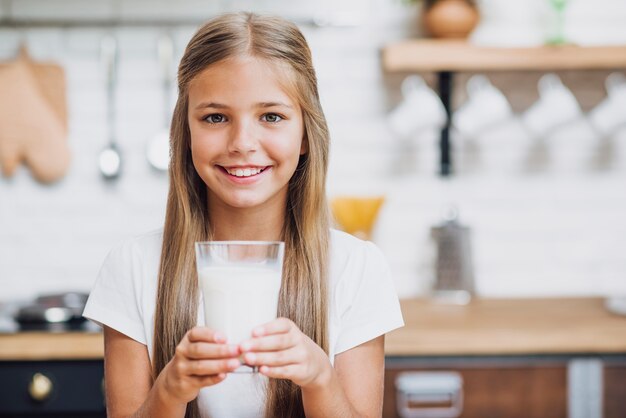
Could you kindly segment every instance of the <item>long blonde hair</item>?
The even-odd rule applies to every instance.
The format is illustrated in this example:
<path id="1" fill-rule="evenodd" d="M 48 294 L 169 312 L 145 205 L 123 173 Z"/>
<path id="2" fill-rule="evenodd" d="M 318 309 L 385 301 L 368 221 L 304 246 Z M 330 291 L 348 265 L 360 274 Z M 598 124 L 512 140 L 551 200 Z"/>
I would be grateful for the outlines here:
<path id="1" fill-rule="evenodd" d="M 235 56 L 254 56 L 288 69 L 289 92 L 301 105 L 307 153 L 301 156 L 296 170 L 289 182 L 285 221 L 281 235 L 286 247 L 278 314 L 294 321 L 300 329 L 328 353 L 328 318 L 327 274 L 330 224 L 325 188 L 329 146 L 328 128 L 320 103 L 310 50 L 304 37 L 295 25 L 281 18 L 262 16 L 250 13 L 231 13 L 216 17 L 199 29 L 190 41 L 181 60 L 178 72 L 179 95 L 172 119 L 171 140 L 170 185 L 167 204 L 158 282 L 154 335 L 153 380 L 174 355 L 175 348 L 189 329 L 196 325 L 198 302 L 198 289 L 193 242 L 211 239 L 211 227 L 207 204 L 206 186 L 196 172 L 191 158 L 188 118 L 188 87 L 191 80 L 210 65 Z M 304 417 L 300 388 L 288 380 L 270 379 L 267 389 L 266 417 Z M 186 417 L 199 417 L 197 400 L 187 406 Z"/>

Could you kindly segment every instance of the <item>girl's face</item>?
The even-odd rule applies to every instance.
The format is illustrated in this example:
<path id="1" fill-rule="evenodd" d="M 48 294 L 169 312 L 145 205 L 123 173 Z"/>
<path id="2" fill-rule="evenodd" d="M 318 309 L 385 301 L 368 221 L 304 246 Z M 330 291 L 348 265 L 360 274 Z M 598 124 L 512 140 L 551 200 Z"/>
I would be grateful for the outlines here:
<path id="1" fill-rule="evenodd" d="M 301 107 L 290 98 L 278 81 L 276 68 L 266 61 L 251 57 L 239 57 L 218 62 L 205 69 L 192 80 L 189 86 L 188 120 L 190 129 L 192 159 L 197 172 L 207 186 L 210 201 L 216 203 L 220 202 L 230 207 L 243 208 L 261 207 L 273 204 L 283 205 L 287 197 L 288 183 L 296 169 L 300 156 L 307 151 L 303 139 L 304 131 Z"/>

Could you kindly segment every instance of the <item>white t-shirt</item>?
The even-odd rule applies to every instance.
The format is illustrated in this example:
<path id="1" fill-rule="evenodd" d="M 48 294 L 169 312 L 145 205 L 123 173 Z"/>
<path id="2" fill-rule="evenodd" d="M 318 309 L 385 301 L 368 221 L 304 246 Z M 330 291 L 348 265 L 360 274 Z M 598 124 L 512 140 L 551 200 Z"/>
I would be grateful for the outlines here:
<path id="1" fill-rule="evenodd" d="M 379 249 L 371 242 L 362 241 L 341 231 L 331 230 L 330 237 L 329 296 L 329 359 L 334 365 L 334 356 L 404 325 L 398 299 L 387 263 Z M 83 313 L 85 317 L 114 329 L 147 346 L 150 358 L 153 353 L 153 333 L 159 263 L 162 243 L 162 229 L 124 241 L 110 251 L 104 262 Z M 234 417 L 240 418 L 259 417 L 263 415 L 266 377 L 259 374 L 228 374 L 224 381 L 216 385 L 204 388 L 200 392 L 198 399 L 203 416 L 209 414 L 211 418 Z M 203 303 L 198 303 L 198 325 L 204 325 Z"/>

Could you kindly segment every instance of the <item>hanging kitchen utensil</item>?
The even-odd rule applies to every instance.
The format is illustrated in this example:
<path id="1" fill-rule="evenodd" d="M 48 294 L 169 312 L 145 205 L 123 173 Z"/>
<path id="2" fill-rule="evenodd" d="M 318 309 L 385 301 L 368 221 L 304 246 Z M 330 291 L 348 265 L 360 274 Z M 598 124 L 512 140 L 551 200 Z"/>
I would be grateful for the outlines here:
<path id="1" fill-rule="evenodd" d="M 459 304 L 467 304 L 474 293 L 474 280 L 471 249 L 470 244 L 470 229 L 466 226 L 461 225 L 458 221 L 458 211 L 453 206 L 447 209 L 444 223 L 431 228 L 431 236 L 436 244 L 435 282 L 433 288 L 433 298 L 443 301 Z"/>
<path id="2" fill-rule="evenodd" d="M 40 88 L 42 94 L 50 104 L 53 110 L 59 118 L 65 130 L 67 130 L 68 126 L 66 87 L 66 79 L 64 69 L 56 63 L 35 61 L 30 55 L 26 45 L 21 45 L 19 51 L 19 58 L 25 60 L 28 64 L 34 75 Z"/>
<path id="3" fill-rule="evenodd" d="M 164 101 L 163 106 L 163 127 L 149 142 L 147 152 L 147 157 L 148 161 L 153 168 L 158 171 L 167 171 L 169 165 L 170 155 L 170 128 L 171 114 L 170 110 L 171 96 L 172 66 L 173 56 L 173 42 L 168 33 L 159 38 L 158 45 L 158 55 L 161 68 L 163 96 Z"/>
<path id="4" fill-rule="evenodd" d="M 0 164 L 3 176 L 12 177 L 21 163 L 28 166 L 34 178 L 43 183 L 51 183 L 60 179 L 65 175 L 70 165 L 71 155 L 67 140 L 67 120 L 65 90 L 65 76 L 62 68 L 55 63 L 40 63 L 31 59 L 26 48 L 22 46 L 16 59 L 0 64 L 0 127 Z M 37 123 L 33 123 L 33 115 L 37 115 Z"/>
<path id="5" fill-rule="evenodd" d="M 118 50 L 116 39 L 112 36 L 107 36 L 101 42 L 101 56 L 105 73 L 107 102 L 106 110 L 107 112 L 108 132 L 109 140 L 107 145 L 100 153 L 98 162 L 101 173 L 106 180 L 113 180 L 117 179 L 121 172 L 122 164 L 122 159 L 120 150 L 115 139 L 116 118 L 115 101 L 115 94 L 117 79 Z"/>

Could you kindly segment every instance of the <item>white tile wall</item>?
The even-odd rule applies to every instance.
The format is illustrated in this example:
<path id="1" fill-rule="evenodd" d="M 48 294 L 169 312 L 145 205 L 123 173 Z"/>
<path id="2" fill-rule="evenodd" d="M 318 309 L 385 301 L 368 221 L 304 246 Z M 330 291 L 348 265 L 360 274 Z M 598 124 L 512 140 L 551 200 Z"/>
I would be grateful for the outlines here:
<path id="1" fill-rule="evenodd" d="M 8 16 L 9 14 L 9 4 L 7 0 L 0 0 L 0 18 L 3 18 Z"/>
<path id="2" fill-rule="evenodd" d="M 82 0 L 20 0 L 11 2 L 11 15 L 17 18 L 24 19 L 52 19 L 61 20 L 69 18 L 79 18 L 96 19 L 113 17 L 115 9 L 115 2 L 110 1 L 96 2 L 86 2 Z"/>
<path id="3" fill-rule="evenodd" d="M 119 16 L 125 19 L 129 19 L 144 20 L 154 18 L 161 19 L 165 16 L 168 17 L 186 19 L 193 19 L 203 15 L 208 16 L 218 13 L 222 10 L 224 1 L 208 0 L 189 0 L 172 2 L 167 0 L 135 0 L 133 1 L 119 1 Z"/>
<path id="4" fill-rule="evenodd" d="M 462 221 L 471 227 L 477 286 L 481 295 L 496 296 L 626 294 L 626 128 L 605 142 L 595 138 L 583 120 L 534 145 L 515 120 L 471 142 L 453 135 L 456 175 L 448 180 L 437 177 L 437 132 L 428 132 L 408 142 L 394 138 L 385 124 L 385 114 L 398 102 L 402 75 L 384 74 L 379 65 L 379 50 L 385 43 L 417 34 L 415 8 L 406 8 L 393 0 L 370 0 L 357 26 L 315 28 L 302 26 L 312 49 L 320 83 L 320 92 L 333 137 L 328 189 L 330 194 L 385 194 L 386 198 L 373 236 L 390 261 L 399 294 L 407 296 L 425 292 L 431 272 L 429 228 L 439 221 L 443 206 L 453 203 L 459 207 Z M 114 131 L 123 151 L 125 173 L 116 185 L 103 183 L 96 168 L 96 157 L 107 141 L 104 86 L 97 45 L 107 28 L 50 28 L 16 30 L 0 27 L 0 59 L 13 57 L 20 39 L 27 42 L 34 58 L 59 61 L 66 69 L 70 123 L 69 141 L 74 157 L 67 177 L 51 187 L 36 183 L 24 167 L 12 179 L 0 179 L 0 300 L 31 297 L 38 293 L 66 289 L 89 290 L 109 247 L 123 238 L 161 226 L 168 184 L 165 177 L 150 170 L 144 155 L 149 138 L 161 127 L 163 102 L 156 57 L 156 40 L 163 29 L 119 27 L 115 32 L 122 49 L 117 101 L 118 117 Z M 128 18 L 188 17 L 241 8 L 280 13 L 306 20 L 320 13 L 339 18 L 355 1 L 324 2 L 316 9 L 312 2 L 279 0 L 198 2 L 191 0 L 148 2 L 141 0 L 88 3 L 71 0 L 0 0 L 0 17 L 10 13 L 19 18 L 48 18 L 122 16 Z M 518 112 L 536 100 L 536 73 L 489 74 L 495 85 L 503 89 Z M 575 73 L 560 74 L 587 111 L 603 98 L 604 72 Z M 194 30 L 191 26 L 172 27 L 178 57 Z M 461 87 L 454 100 L 458 106 L 465 98 Z M 469 74 L 457 77 L 457 86 L 462 87 Z"/>

